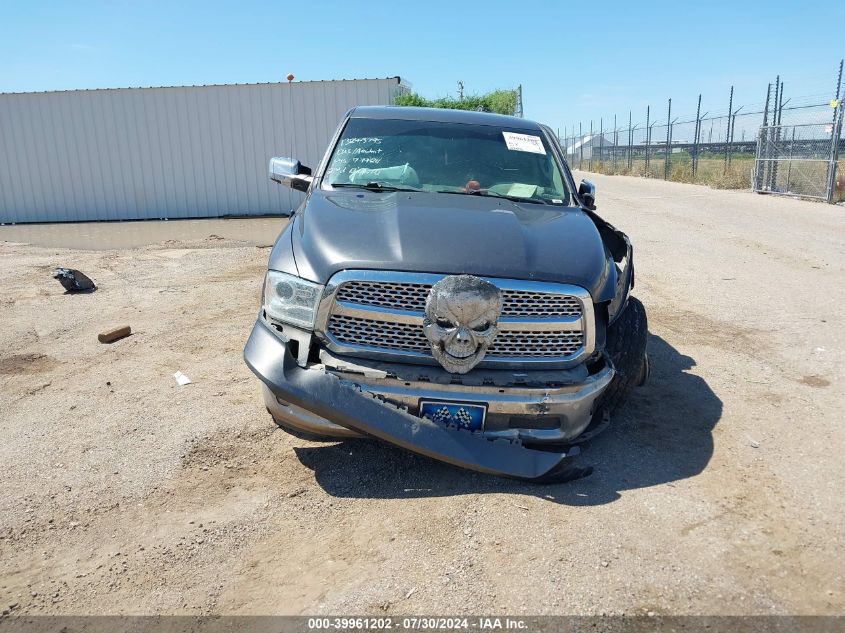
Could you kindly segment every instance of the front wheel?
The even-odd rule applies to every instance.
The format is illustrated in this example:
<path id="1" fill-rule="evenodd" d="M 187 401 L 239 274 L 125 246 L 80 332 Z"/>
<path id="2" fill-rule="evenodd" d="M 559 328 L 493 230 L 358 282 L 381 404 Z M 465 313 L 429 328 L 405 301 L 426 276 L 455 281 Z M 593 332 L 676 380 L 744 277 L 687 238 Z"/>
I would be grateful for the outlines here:
<path id="1" fill-rule="evenodd" d="M 634 387 L 644 384 L 648 377 L 650 370 L 647 348 L 648 331 L 646 309 L 640 300 L 630 296 L 624 310 L 607 330 L 606 350 L 616 370 L 616 374 L 602 396 L 601 405 L 608 413 L 612 413 L 624 404 Z"/>

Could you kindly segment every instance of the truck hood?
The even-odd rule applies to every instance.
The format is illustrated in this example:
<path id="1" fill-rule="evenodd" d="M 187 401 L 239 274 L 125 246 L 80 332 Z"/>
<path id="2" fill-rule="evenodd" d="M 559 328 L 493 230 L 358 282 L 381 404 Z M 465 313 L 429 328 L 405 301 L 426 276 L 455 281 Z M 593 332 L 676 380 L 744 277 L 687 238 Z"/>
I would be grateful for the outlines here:
<path id="1" fill-rule="evenodd" d="M 570 283 L 583 287 L 597 297 L 609 273 L 604 247 L 597 228 L 581 209 L 529 203 L 523 204 L 491 197 L 414 192 L 324 191 L 315 189 L 294 217 L 290 230 L 283 233 L 270 258 L 270 269 L 285 269 L 287 244 L 281 244 L 289 234 L 298 275 L 319 283 L 326 283 L 334 273 L 347 269 L 390 270 L 452 274 L 466 273 L 483 276 Z"/>

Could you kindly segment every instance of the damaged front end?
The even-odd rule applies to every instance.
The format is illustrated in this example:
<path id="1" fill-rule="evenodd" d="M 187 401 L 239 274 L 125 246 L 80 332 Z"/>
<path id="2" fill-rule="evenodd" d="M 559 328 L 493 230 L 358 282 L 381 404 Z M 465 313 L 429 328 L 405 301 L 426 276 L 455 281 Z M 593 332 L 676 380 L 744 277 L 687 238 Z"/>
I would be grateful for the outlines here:
<path id="1" fill-rule="evenodd" d="M 374 437 L 423 455 L 476 471 L 532 481 L 567 480 L 589 473 L 573 464 L 580 443 L 608 425 L 608 410 L 619 403 L 635 377 L 647 372 L 645 311 L 626 312 L 633 280 L 632 248 L 626 236 L 595 215 L 595 188 L 585 180 L 577 190 L 552 130 L 524 120 L 495 121 L 478 114 L 356 109 L 343 122 L 316 174 L 293 159 L 270 159 L 270 178 L 308 194 L 271 251 L 261 311 L 244 351 L 246 362 L 263 383 L 265 405 L 281 427 L 320 438 Z M 456 155 L 475 165 L 483 181 L 454 182 Z M 416 143 L 413 167 L 404 152 Z M 443 151 L 430 151 L 435 138 Z M 630 332 L 636 345 L 625 349 Z M 624 347 L 628 364 L 618 362 Z M 510 166 L 486 173 L 491 165 Z"/>
<path id="2" fill-rule="evenodd" d="M 245 347 L 244 356 L 249 367 L 263 382 L 266 407 L 275 418 L 297 429 L 326 436 L 370 436 L 448 463 L 485 473 L 533 481 L 564 481 L 586 476 L 592 469 L 579 467 L 574 463 L 579 451 L 577 446 L 560 442 L 577 439 L 590 424 L 603 422 L 603 412 L 594 410 L 597 400 L 613 376 L 613 368 L 602 359 L 562 372 L 524 372 L 515 377 L 512 372 L 478 371 L 457 381 L 442 369 L 405 365 L 350 362 L 324 352 L 318 362 L 296 363 L 297 344 L 289 345 L 263 318 L 259 318 Z M 474 432 L 419 416 L 419 401 L 424 399 L 466 402 L 484 402 L 489 409 L 486 429 Z"/>

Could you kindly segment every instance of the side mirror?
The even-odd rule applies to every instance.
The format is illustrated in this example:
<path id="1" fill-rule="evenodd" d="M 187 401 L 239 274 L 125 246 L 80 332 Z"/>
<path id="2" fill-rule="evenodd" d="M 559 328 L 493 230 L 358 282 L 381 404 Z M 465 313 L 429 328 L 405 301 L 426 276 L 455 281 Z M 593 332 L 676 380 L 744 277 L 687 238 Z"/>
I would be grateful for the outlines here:
<path id="1" fill-rule="evenodd" d="M 592 211 L 596 211 L 595 198 L 595 193 L 596 189 L 594 184 L 589 180 L 583 179 L 580 183 L 578 191 L 579 197 L 586 208 Z"/>
<path id="2" fill-rule="evenodd" d="M 271 180 L 278 183 L 303 192 L 307 191 L 313 179 L 310 168 L 304 166 L 297 160 L 291 158 L 281 157 L 275 157 L 270 159 L 269 166 L 269 176 Z"/>

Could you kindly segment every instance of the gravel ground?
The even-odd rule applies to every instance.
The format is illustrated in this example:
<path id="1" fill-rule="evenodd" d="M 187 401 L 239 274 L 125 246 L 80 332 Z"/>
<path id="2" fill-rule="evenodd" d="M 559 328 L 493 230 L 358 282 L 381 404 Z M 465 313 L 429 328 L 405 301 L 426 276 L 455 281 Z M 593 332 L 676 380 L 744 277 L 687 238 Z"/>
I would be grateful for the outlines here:
<path id="1" fill-rule="evenodd" d="M 465 472 L 367 440 L 320 444 L 292 438 L 276 428 L 261 406 L 259 385 L 242 362 L 241 351 L 253 321 L 268 250 L 246 242 L 212 238 L 117 250 L 76 250 L 5 243 L 0 248 L 4 282 L 0 297 L 0 465 L 0 607 L 19 613 L 93 614 L 250 613 L 767 614 L 771 613 L 842 614 L 845 606 L 843 587 L 843 366 L 845 227 L 842 208 L 657 181 L 595 175 L 600 212 L 629 233 L 636 247 L 637 293 L 649 310 L 653 375 L 607 432 L 584 447 L 583 460 L 596 466 L 592 477 L 566 485 L 526 485 Z M 66 295 L 48 273 L 58 264 L 83 269 L 101 286 L 93 295 Z M 96 342 L 100 329 L 130 323 L 134 335 L 111 345 Z M 194 383 L 179 387 L 171 375 L 181 369 Z"/>

